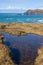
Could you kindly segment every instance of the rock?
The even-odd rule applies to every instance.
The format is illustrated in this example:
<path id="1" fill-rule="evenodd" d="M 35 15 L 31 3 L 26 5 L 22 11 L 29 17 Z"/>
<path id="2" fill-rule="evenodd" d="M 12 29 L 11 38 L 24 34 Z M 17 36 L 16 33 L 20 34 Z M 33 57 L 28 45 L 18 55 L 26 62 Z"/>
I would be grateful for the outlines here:
<path id="1" fill-rule="evenodd" d="M 43 24 L 39 24 L 31 23 L 33 24 L 21 23 L 10 23 L 8 24 L 0 24 L 0 32 L 2 32 L 9 33 L 9 34 L 18 36 L 30 34 L 33 33 L 31 34 L 35 34 L 43 36 Z"/>
<path id="2" fill-rule="evenodd" d="M 17 65 L 12 61 L 11 56 L 11 52 L 8 47 L 3 44 L 2 41 L 3 38 L 2 37 L 4 36 L 0 35 L 0 65 Z"/>
<path id="3" fill-rule="evenodd" d="M 38 50 L 38 55 L 35 60 L 35 64 L 33 65 L 43 65 L 43 46 L 41 46 Z"/>
<path id="4" fill-rule="evenodd" d="M 34 9 L 36 10 L 28 10 L 23 14 L 28 14 L 26 15 L 31 14 L 43 14 L 43 10 L 39 9 Z"/>

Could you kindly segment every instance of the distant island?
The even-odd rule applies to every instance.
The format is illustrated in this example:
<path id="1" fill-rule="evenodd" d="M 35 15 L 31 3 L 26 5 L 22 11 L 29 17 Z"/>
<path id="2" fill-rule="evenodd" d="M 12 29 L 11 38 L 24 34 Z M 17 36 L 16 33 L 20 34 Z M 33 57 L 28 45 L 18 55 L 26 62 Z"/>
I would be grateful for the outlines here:
<path id="1" fill-rule="evenodd" d="M 28 15 L 29 14 L 43 14 L 43 10 L 42 9 L 38 9 L 32 10 L 30 9 L 25 12 L 23 13 Z"/>

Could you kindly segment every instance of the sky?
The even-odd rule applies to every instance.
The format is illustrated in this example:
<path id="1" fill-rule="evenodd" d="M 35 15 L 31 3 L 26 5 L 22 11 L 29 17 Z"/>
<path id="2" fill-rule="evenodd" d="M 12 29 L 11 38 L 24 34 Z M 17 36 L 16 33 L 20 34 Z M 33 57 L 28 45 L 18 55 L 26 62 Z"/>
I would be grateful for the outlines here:
<path id="1" fill-rule="evenodd" d="M 20 13 L 24 12 L 29 9 L 43 9 L 43 0 L 0 0 L 0 12 L 5 12 L 3 13 L 9 12 L 11 12 L 14 13 L 12 12 L 16 13 Z"/>

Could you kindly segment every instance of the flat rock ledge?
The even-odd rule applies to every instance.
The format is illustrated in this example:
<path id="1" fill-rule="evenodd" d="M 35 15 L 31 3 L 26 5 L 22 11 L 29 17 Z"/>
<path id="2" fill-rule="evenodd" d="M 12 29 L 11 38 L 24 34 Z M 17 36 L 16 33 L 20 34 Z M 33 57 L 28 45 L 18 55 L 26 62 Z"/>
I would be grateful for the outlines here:
<path id="1" fill-rule="evenodd" d="M 0 23 L 0 32 L 5 32 L 10 33 L 10 34 L 19 36 L 29 34 L 35 34 L 43 36 L 43 24 L 35 24 L 31 23 L 33 24 L 21 23 L 14 23 L 4 24 Z"/>

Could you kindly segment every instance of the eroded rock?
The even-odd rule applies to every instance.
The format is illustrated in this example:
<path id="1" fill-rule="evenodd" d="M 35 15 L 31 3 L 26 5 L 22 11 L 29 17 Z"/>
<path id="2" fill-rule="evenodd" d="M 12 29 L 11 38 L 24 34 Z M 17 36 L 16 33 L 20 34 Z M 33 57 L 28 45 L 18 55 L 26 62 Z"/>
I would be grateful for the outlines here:
<path id="1" fill-rule="evenodd" d="M 2 41 L 3 37 L 4 36 L 0 35 L 0 65 L 17 65 L 12 61 L 11 56 L 11 52 L 8 47 L 3 44 L 3 39 Z"/>
<path id="2" fill-rule="evenodd" d="M 38 50 L 38 56 L 36 57 L 35 64 L 33 65 L 43 65 L 43 46 L 41 46 Z"/>

